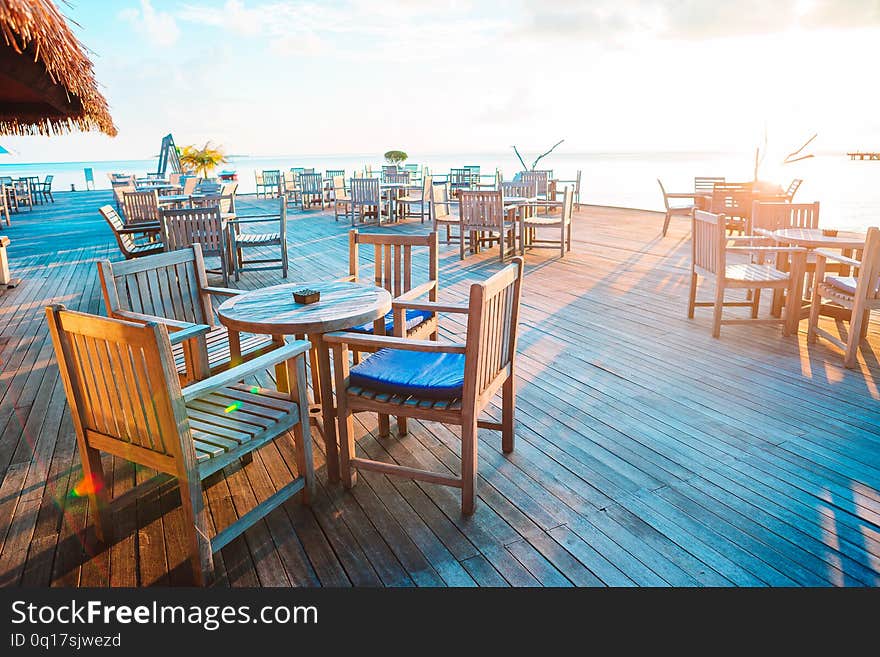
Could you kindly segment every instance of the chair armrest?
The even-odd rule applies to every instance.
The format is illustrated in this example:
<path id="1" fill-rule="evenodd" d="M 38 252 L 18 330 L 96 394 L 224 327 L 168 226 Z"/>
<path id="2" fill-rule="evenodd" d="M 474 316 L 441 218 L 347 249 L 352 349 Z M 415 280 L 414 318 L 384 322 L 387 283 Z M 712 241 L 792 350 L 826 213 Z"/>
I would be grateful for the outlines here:
<path id="1" fill-rule="evenodd" d="M 112 317 L 145 324 L 151 322 L 164 325 L 170 330 L 175 331 L 180 331 L 195 326 L 202 326 L 202 325 L 151 315 L 124 310 L 116 310 L 111 313 Z"/>
<path id="2" fill-rule="evenodd" d="M 307 352 L 311 348 L 311 344 L 304 340 L 297 340 L 280 347 L 201 381 L 189 385 L 182 389 L 184 400 L 188 402 L 219 388 L 238 382 L 248 376 L 276 364 L 296 357 Z M 300 382 L 302 386 L 306 382 Z"/>
<path id="3" fill-rule="evenodd" d="M 447 304 L 427 301 L 423 302 L 393 300 L 392 305 L 393 310 L 403 309 L 428 311 L 440 313 L 448 313 L 469 314 L 469 306 L 466 304 Z"/>
<path id="4" fill-rule="evenodd" d="M 201 289 L 207 293 L 221 296 L 225 296 L 230 297 L 239 295 L 244 293 L 244 291 L 236 289 L 210 286 L 207 286 Z"/>
<path id="5" fill-rule="evenodd" d="M 667 193 L 664 195 L 668 198 L 694 198 L 696 193 Z"/>
<path id="6" fill-rule="evenodd" d="M 236 214 L 236 219 L 229 220 L 228 223 L 232 224 L 253 223 L 262 223 L 280 219 L 280 213 L 275 213 L 273 214 L 243 215 Z"/>
<path id="7" fill-rule="evenodd" d="M 763 243 L 769 245 L 778 244 L 778 240 L 775 239 L 771 233 L 767 235 L 756 235 L 730 236 L 726 237 L 726 242 L 741 243 L 748 243 L 754 245 L 755 242 Z"/>
<path id="8" fill-rule="evenodd" d="M 466 353 L 466 344 L 449 342 L 426 340 L 417 340 L 387 336 L 368 336 L 360 333 L 340 332 L 333 332 L 323 335 L 323 341 L 330 344 L 339 344 L 376 349 L 389 348 L 411 351 L 446 353 Z"/>
<path id="9" fill-rule="evenodd" d="M 432 280 L 419 285 L 401 294 L 394 299 L 394 301 L 407 301 L 416 299 L 437 288 L 437 281 Z"/>
<path id="10" fill-rule="evenodd" d="M 138 226 L 134 225 L 119 229 L 115 231 L 120 234 L 134 234 L 145 233 L 160 232 L 161 230 L 159 224 L 145 224 Z"/>
<path id="11" fill-rule="evenodd" d="M 746 247 L 735 246 L 731 247 L 727 247 L 725 251 L 742 252 L 767 253 L 806 253 L 807 249 L 800 247 L 782 247 L 760 246 L 754 246 Z"/>
<path id="12" fill-rule="evenodd" d="M 349 275 L 335 279 L 335 282 L 357 282 L 357 280 L 356 276 L 352 275 Z"/>
<path id="13" fill-rule="evenodd" d="M 192 324 L 189 326 L 169 333 L 169 342 L 173 345 L 179 344 L 187 340 L 195 338 L 210 332 L 211 326 L 200 324 Z"/>
<path id="14" fill-rule="evenodd" d="M 862 264 L 861 261 L 848 257 L 842 255 L 826 249 L 816 249 L 814 252 L 817 256 L 823 259 L 833 260 L 851 267 L 860 268 Z"/>
<path id="15" fill-rule="evenodd" d="M 760 228 L 756 228 L 752 230 L 755 234 L 755 235 L 775 240 L 773 232 L 766 229 Z"/>

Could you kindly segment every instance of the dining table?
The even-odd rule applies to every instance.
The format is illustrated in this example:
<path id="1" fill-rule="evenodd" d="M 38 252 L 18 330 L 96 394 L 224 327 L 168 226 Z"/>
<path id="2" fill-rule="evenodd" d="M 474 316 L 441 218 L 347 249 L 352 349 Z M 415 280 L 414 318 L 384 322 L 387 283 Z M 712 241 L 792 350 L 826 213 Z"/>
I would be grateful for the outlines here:
<path id="1" fill-rule="evenodd" d="M 867 234 L 856 231 L 814 228 L 784 228 L 766 234 L 779 245 L 795 246 L 807 249 L 809 262 L 810 252 L 819 249 L 839 250 L 843 256 L 852 257 L 854 253 L 863 249 Z M 821 315 L 848 320 L 851 312 L 839 306 L 823 303 L 819 311 Z M 784 301 L 781 293 L 775 293 L 773 300 L 773 313 L 778 316 L 781 312 Z M 811 299 L 804 294 L 801 305 L 800 318 L 803 319 L 809 316 Z M 850 269 L 845 265 L 835 265 L 837 275 L 846 276 L 852 275 Z M 788 258 L 782 256 L 776 264 L 782 270 L 788 270 Z"/>
<path id="2" fill-rule="evenodd" d="M 381 286 L 345 281 L 308 281 L 300 283 L 287 283 L 247 292 L 230 298 L 219 306 L 217 312 L 219 320 L 228 330 L 231 356 L 234 364 L 241 362 L 240 333 L 270 335 L 276 343 L 284 342 L 285 336 L 305 336 L 312 345 L 310 362 L 312 369 L 313 403 L 308 413 L 323 435 L 329 480 L 339 480 L 339 468 L 336 419 L 329 348 L 322 338 L 326 333 L 354 328 L 371 322 L 384 324 L 384 318 L 391 309 L 392 301 L 390 293 Z M 318 300 L 309 304 L 295 302 L 293 292 L 305 289 L 319 292 Z M 290 391 L 283 362 L 275 368 L 279 391 Z"/>

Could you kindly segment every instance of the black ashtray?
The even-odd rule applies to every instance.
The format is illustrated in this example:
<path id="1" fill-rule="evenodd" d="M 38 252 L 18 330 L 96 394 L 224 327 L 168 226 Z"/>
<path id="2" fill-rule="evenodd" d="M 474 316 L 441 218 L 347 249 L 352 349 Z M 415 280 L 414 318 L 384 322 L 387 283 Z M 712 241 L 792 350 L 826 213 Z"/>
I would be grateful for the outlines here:
<path id="1" fill-rule="evenodd" d="M 822 229 L 822 235 L 828 237 L 835 237 L 839 234 L 837 229 L 829 229 L 825 228 L 827 229 Z"/>
<path id="2" fill-rule="evenodd" d="M 320 291 L 306 288 L 293 291 L 294 300 L 300 304 L 309 304 L 317 302 L 320 298 Z"/>

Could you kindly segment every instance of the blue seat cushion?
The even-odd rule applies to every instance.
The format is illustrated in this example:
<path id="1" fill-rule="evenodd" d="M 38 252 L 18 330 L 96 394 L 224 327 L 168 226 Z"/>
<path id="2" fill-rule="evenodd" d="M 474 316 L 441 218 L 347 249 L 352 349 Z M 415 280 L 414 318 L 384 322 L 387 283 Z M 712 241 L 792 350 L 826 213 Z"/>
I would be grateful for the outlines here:
<path id="1" fill-rule="evenodd" d="M 434 315 L 431 311 L 420 310 L 406 309 L 406 326 L 407 330 L 411 330 Z M 385 335 L 394 335 L 394 326 L 393 311 L 391 311 L 384 316 L 385 328 Z M 374 331 L 374 327 L 372 322 L 349 329 L 349 331 L 372 334 Z"/>
<path id="2" fill-rule="evenodd" d="M 419 352 L 390 349 L 383 349 L 376 352 L 350 370 L 350 385 L 374 391 L 428 399 L 445 400 L 460 399 L 464 380 L 465 358 L 464 354 Z"/>

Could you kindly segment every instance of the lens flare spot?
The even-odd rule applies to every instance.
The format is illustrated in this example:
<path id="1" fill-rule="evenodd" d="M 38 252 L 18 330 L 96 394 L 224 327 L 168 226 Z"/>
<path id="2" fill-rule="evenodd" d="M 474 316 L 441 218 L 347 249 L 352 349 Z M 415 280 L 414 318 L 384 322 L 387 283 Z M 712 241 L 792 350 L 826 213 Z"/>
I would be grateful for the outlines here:
<path id="1" fill-rule="evenodd" d="M 257 386 L 253 386 L 250 390 L 251 393 L 258 394 L 259 392 L 259 387 Z"/>
<path id="2" fill-rule="evenodd" d="M 233 412 L 239 409 L 242 405 L 241 401 L 236 401 L 231 404 L 224 409 L 224 412 L 228 414 Z"/>
<path id="3" fill-rule="evenodd" d="M 91 477 L 86 477 L 76 484 L 70 492 L 71 497 L 79 498 L 94 494 L 100 491 L 103 487 L 101 482 Z"/>

